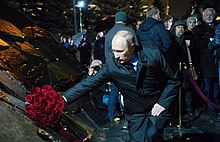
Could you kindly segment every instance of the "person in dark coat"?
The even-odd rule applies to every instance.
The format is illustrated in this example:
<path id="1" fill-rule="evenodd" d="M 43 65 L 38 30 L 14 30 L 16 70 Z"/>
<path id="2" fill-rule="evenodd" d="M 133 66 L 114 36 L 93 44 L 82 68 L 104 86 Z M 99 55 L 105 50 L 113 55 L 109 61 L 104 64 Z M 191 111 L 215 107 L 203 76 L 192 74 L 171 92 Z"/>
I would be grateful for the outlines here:
<path id="1" fill-rule="evenodd" d="M 194 32 L 194 36 L 196 41 L 196 45 L 198 46 L 200 53 L 200 58 L 201 74 L 203 79 L 204 87 L 204 92 L 211 101 L 215 102 L 219 102 L 220 92 L 220 87 L 218 83 L 218 66 L 216 62 L 215 63 L 215 58 L 211 50 L 209 50 L 208 46 L 209 42 L 213 39 L 215 32 L 215 20 L 214 22 L 215 16 L 216 11 L 212 8 L 207 8 L 202 12 L 203 19 L 202 23 L 195 28 Z M 209 103 L 207 107 L 211 110 L 216 111 L 216 118 L 219 122 L 220 118 L 220 110 L 215 110 Z"/>
<path id="2" fill-rule="evenodd" d="M 96 37 L 96 39 L 94 43 L 94 60 L 101 60 L 104 64 L 105 62 L 105 54 L 104 56 L 105 46 L 104 48 L 105 44 L 104 46 L 105 42 L 105 31 L 102 31 L 98 33 Z"/>
<path id="3" fill-rule="evenodd" d="M 197 66 L 198 62 L 196 62 L 196 61 L 198 57 L 196 56 L 198 53 L 199 52 L 196 53 L 196 49 L 195 44 L 193 39 L 193 35 L 189 33 L 190 32 L 185 33 L 185 23 L 183 20 L 179 20 L 174 23 L 174 31 L 172 40 L 173 42 L 172 52 L 168 54 L 170 55 L 169 56 L 173 62 L 175 66 L 179 68 L 182 72 L 183 73 L 182 90 L 181 88 L 182 98 L 183 100 L 181 104 L 182 104 L 182 107 L 184 114 L 187 113 L 191 116 L 194 116 L 195 103 L 193 95 L 194 91 L 194 88 L 187 74 L 190 65 L 187 51 L 187 47 L 189 49 L 192 62 L 193 65 Z M 180 62 L 181 64 L 181 69 L 180 66 Z"/>
<path id="4" fill-rule="evenodd" d="M 112 49 L 114 56 L 108 60 L 102 69 L 95 75 L 82 81 L 68 90 L 62 95 L 66 103 L 70 104 L 78 98 L 96 88 L 102 84 L 109 82 L 114 82 L 124 98 L 124 109 L 128 123 L 128 128 L 131 142 L 143 142 L 146 140 L 149 142 L 158 142 L 162 141 L 161 133 L 163 129 L 169 121 L 171 117 L 170 110 L 177 95 L 176 95 L 181 83 L 180 79 L 181 75 L 178 70 L 169 65 L 169 61 L 163 51 L 157 48 L 149 48 L 147 52 L 138 52 L 136 49 L 133 34 L 127 31 L 118 31 L 112 41 Z"/>
<path id="5" fill-rule="evenodd" d="M 164 51 L 166 51 L 165 52 L 169 50 L 171 46 L 171 39 L 169 33 L 166 29 L 163 22 L 160 21 L 160 12 L 158 8 L 154 6 L 150 6 L 147 10 L 146 16 L 148 17 L 143 21 L 139 27 L 138 32 L 137 30 L 137 35 L 140 41 L 140 43 L 143 47 L 149 47 L 149 45 L 152 45 L 152 47 L 158 47 Z"/>
<path id="6" fill-rule="evenodd" d="M 131 32 L 135 37 L 135 45 L 138 46 L 139 44 L 138 39 L 137 39 L 135 31 L 131 28 L 126 26 L 127 18 L 126 13 L 121 11 L 120 11 L 115 14 L 115 24 L 107 33 L 105 37 L 105 58 L 107 59 L 111 56 L 113 55 L 111 47 L 112 41 L 112 40 L 114 36 L 119 30 L 123 30 Z"/>
<path id="7" fill-rule="evenodd" d="M 92 46 L 90 42 L 86 36 L 87 35 L 83 35 L 82 41 L 81 42 L 78 47 L 78 49 L 80 52 L 80 61 L 83 66 L 83 69 L 86 70 L 87 70 L 88 66 L 90 65 L 91 55 Z"/>
<path id="8" fill-rule="evenodd" d="M 112 40 L 114 36 L 119 30 L 123 30 L 131 32 L 135 38 L 135 45 L 138 46 L 139 44 L 138 40 L 136 36 L 135 31 L 131 28 L 126 26 L 127 20 L 127 16 L 125 12 L 121 11 L 120 11 L 115 14 L 115 24 L 107 33 L 105 37 L 105 62 L 106 62 L 113 56 L 112 47 Z M 111 122 L 116 116 L 116 109 L 119 92 L 117 88 L 114 83 L 111 83 L 111 91 L 109 96 L 109 100 L 108 109 L 109 115 Z"/>

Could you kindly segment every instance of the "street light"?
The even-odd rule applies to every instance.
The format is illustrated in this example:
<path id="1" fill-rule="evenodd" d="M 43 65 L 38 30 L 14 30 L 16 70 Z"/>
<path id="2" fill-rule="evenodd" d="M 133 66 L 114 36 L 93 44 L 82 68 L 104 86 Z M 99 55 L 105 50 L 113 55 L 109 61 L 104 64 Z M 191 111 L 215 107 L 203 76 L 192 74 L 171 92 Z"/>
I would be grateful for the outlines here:
<path id="1" fill-rule="evenodd" d="M 74 23 L 74 34 L 77 34 L 78 32 L 77 22 L 77 18 L 76 14 L 77 16 L 76 11 L 76 2 L 77 1 L 73 0 L 73 7 L 74 17 L 74 21 L 73 19 Z"/>
<path id="2" fill-rule="evenodd" d="M 80 32 L 82 32 L 82 9 L 84 6 L 84 1 L 78 1 L 77 6 L 79 8 L 80 14 Z"/>

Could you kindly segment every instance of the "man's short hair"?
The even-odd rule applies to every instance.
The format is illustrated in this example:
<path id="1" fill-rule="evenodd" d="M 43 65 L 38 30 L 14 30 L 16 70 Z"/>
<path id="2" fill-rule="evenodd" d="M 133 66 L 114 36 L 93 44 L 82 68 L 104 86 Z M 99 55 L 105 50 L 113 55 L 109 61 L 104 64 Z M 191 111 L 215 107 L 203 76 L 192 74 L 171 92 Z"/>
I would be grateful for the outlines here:
<path id="1" fill-rule="evenodd" d="M 118 39 L 118 38 L 126 40 L 127 45 L 131 45 L 135 43 L 134 36 L 132 33 L 124 30 L 121 30 L 117 32 L 113 38 L 114 41 L 114 39 Z"/>
<path id="2" fill-rule="evenodd" d="M 151 17 L 156 14 L 158 13 L 159 9 L 158 8 L 154 6 L 150 6 L 149 8 L 148 6 L 146 13 L 146 17 Z"/>
<path id="3" fill-rule="evenodd" d="M 164 21 L 174 20 L 173 19 L 173 17 L 171 15 L 167 15 L 164 19 Z"/>

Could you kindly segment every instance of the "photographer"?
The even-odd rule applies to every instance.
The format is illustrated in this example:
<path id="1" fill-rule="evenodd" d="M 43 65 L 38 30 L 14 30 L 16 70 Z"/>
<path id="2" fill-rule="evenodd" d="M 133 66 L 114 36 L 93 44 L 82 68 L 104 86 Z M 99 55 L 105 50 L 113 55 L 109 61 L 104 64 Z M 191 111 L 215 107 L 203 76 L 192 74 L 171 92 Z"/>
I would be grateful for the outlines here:
<path id="1" fill-rule="evenodd" d="M 89 68 L 88 69 L 88 76 L 91 76 L 96 74 L 99 70 L 99 69 L 103 67 L 103 63 L 99 60 L 93 60 Z"/>
<path id="2" fill-rule="evenodd" d="M 123 111 L 123 107 L 121 103 L 121 97 L 119 93 L 118 92 L 114 92 L 114 89 L 112 89 L 112 83 L 108 83 L 98 88 L 101 89 L 103 93 L 103 98 L 102 102 L 103 104 L 108 106 L 108 120 L 110 119 L 111 122 L 116 121 L 121 119 L 118 117 L 123 117 L 123 115 L 121 115 L 122 111 Z M 97 74 L 99 70 L 103 67 L 103 64 L 101 60 L 93 60 L 89 68 L 88 69 L 88 76 L 92 76 Z"/>

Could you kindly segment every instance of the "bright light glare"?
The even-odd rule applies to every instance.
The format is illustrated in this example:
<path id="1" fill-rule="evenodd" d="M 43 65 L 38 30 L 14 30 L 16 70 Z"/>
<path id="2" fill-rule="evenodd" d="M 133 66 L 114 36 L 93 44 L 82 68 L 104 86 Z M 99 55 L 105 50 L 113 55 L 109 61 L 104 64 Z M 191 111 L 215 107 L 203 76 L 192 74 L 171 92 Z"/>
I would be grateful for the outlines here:
<path id="1" fill-rule="evenodd" d="M 78 5 L 78 7 L 82 8 L 84 5 L 84 1 L 79 1 L 77 5 Z"/>

